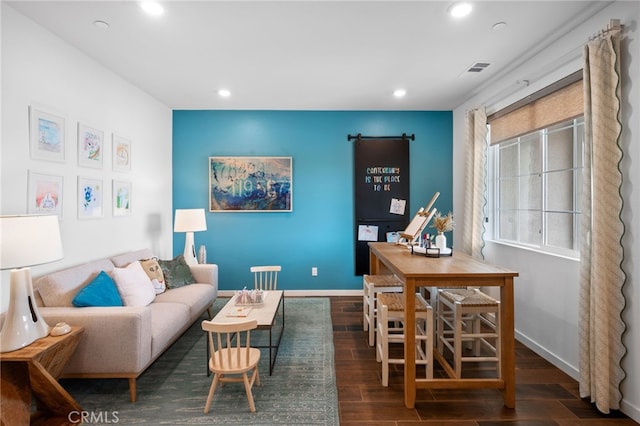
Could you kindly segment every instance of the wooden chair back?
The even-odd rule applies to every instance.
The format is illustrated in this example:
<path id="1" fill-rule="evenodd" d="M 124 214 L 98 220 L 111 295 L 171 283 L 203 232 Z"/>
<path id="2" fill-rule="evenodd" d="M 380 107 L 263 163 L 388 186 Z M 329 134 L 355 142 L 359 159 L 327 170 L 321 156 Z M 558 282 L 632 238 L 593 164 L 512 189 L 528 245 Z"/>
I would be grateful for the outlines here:
<path id="1" fill-rule="evenodd" d="M 211 356 L 211 365 L 213 371 L 228 372 L 241 370 L 249 367 L 250 361 L 251 346 L 250 337 L 250 331 L 257 328 L 257 322 L 254 318 L 253 320 L 243 320 L 231 323 L 208 321 L 203 321 L 202 326 L 203 330 L 207 331 Z"/>
<path id="2" fill-rule="evenodd" d="M 266 291 L 273 290 L 277 290 L 277 286 L 278 274 L 281 270 L 281 266 L 272 266 L 254 266 L 249 269 L 254 275 L 254 288 Z"/>

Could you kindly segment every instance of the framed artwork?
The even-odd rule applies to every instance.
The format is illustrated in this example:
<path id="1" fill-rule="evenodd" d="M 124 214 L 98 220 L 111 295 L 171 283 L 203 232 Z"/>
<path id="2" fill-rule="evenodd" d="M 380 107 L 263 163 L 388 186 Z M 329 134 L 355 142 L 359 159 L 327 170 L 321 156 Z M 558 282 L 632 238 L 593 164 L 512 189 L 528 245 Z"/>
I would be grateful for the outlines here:
<path id="1" fill-rule="evenodd" d="M 61 162 L 65 162 L 65 118 L 59 115 L 54 114 L 32 106 L 29 107 L 29 124 L 30 154 L 32 159 L 54 161 Z"/>
<path id="2" fill-rule="evenodd" d="M 101 179 L 78 177 L 78 216 L 80 219 L 101 218 L 103 215 L 103 197 L 104 193 L 103 182 Z"/>
<path id="3" fill-rule="evenodd" d="M 112 190 L 113 206 L 113 216 L 125 216 L 131 213 L 132 186 L 131 182 L 127 181 L 113 180 Z"/>
<path id="4" fill-rule="evenodd" d="M 104 143 L 103 132 L 82 123 L 78 123 L 78 165 L 83 166 L 102 169 L 103 168 L 104 148 Z"/>
<path id="5" fill-rule="evenodd" d="M 27 209 L 29 214 L 55 214 L 62 218 L 63 210 L 63 176 L 45 174 L 28 171 L 28 204 Z"/>
<path id="6" fill-rule="evenodd" d="M 209 211 L 214 212 L 292 212 L 292 157 L 209 157 Z"/>
<path id="7" fill-rule="evenodd" d="M 131 170 L 131 140 L 115 134 L 113 134 L 113 170 L 126 172 Z"/>

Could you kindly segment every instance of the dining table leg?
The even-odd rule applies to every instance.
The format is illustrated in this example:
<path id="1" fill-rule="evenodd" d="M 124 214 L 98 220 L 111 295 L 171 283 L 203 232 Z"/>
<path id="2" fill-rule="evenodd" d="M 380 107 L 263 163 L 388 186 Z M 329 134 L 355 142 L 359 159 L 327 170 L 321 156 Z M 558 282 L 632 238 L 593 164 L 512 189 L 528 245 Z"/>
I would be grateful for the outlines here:
<path id="1" fill-rule="evenodd" d="M 410 331 L 414 329 L 415 319 L 415 279 L 406 279 L 404 291 L 405 299 L 405 309 L 404 356 L 405 360 L 404 371 L 405 401 L 405 407 L 411 409 L 415 407 L 416 394 L 416 384 L 415 380 L 416 376 L 415 349 L 415 333 Z"/>
<path id="2" fill-rule="evenodd" d="M 504 381 L 503 397 L 505 406 L 509 408 L 515 408 L 516 397 L 515 396 L 515 338 L 514 315 L 514 289 L 512 277 L 504 277 L 504 284 L 501 288 L 500 295 L 501 308 L 500 313 L 501 337 L 502 377 Z"/>

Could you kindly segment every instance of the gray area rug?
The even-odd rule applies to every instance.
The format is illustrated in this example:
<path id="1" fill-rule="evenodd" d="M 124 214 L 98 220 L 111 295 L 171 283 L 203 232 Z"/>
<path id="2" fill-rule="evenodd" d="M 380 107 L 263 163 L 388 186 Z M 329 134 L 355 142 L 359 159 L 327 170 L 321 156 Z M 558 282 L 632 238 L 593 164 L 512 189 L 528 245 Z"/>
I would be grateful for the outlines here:
<path id="1" fill-rule="evenodd" d="M 124 379 L 64 379 L 60 382 L 72 394 L 95 423 L 193 425 L 200 424 L 271 425 L 277 424 L 294 425 L 339 425 L 339 420 L 334 360 L 333 336 L 329 298 L 286 298 L 285 303 L 285 329 L 272 376 L 269 376 L 268 349 L 261 349 L 260 374 L 261 386 L 252 388 L 257 412 L 250 413 L 243 385 L 239 383 L 229 383 L 217 389 L 209 413 L 202 413 L 213 375 L 206 376 L 206 344 L 205 335 L 198 321 L 142 375 L 137 379 L 138 399 L 136 403 L 129 403 L 128 381 Z M 259 345 L 262 339 L 268 338 L 267 331 L 252 331 L 252 344 Z M 215 315 L 228 299 L 218 299 L 213 306 Z"/>

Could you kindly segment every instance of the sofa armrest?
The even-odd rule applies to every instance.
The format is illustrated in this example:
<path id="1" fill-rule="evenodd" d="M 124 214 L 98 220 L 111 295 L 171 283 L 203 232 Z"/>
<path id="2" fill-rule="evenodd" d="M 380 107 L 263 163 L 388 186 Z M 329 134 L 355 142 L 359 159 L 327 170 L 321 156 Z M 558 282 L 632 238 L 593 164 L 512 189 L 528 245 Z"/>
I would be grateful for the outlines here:
<path id="1" fill-rule="evenodd" d="M 66 322 L 71 325 L 85 327 L 77 347 L 63 373 L 71 374 L 139 373 L 151 361 L 151 340 L 152 336 L 151 309 L 147 307 L 124 307 L 39 307 L 39 312 L 51 328 L 58 322 Z"/>
<path id="2" fill-rule="evenodd" d="M 192 274 L 197 283 L 201 283 L 210 284 L 217 288 L 218 286 L 218 264 L 197 264 L 195 265 L 191 265 L 190 268 Z"/>

